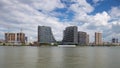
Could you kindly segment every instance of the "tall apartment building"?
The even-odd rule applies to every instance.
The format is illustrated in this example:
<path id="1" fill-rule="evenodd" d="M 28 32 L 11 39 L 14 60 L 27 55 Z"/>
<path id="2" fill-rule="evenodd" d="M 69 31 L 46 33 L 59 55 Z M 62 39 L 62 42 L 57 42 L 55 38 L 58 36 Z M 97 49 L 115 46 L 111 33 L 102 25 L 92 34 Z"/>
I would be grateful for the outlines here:
<path id="1" fill-rule="evenodd" d="M 46 26 L 38 26 L 38 42 L 41 43 L 55 43 L 56 41 L 52 33 L 52 31 L 50 27 Z"/>
<path id="2" fill-rule="evenodd" d="M 85 32 L 79 31 L 78 34 L 78 44 L 83 45 L 88 45 L 89 43 L 89 35 Z"/>
<path id="3" fill-rule="evenodd" d="M 118 43 L 118 38 L 112 38 L 112 43 Z"/>
<path id="4" fill-rule="evenodd" d="M 5 41 L 11 43 L 25 43 L 25 34 L 23 33 L 5 33 Z"/>
<path id="5" fill-rule="evenodd" d="M 102 45 L 102 33 L 95 32 L 95 45 Z"/>
<path id="6" fill-rule="evenodd" d="M 89 34 L 87 34 L 86 43 L 88 46 L 89 44 Z"/>
<path id="7" fill-rule="evenodd" d="M 77 26 L 70 26 L 66 28 L 63 33 L 63 38 L 62 42 L 65 44 L 78 44 L 78 30 Z"/>

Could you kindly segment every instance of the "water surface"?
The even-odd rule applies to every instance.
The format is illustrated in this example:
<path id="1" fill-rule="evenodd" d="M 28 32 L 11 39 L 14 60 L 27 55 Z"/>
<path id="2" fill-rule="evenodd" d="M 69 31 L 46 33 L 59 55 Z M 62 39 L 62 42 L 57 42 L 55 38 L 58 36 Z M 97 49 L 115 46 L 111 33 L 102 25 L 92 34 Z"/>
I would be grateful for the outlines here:
<path id="1" fill-rule="evenodd" d="M 83 47 L 67 48 L 51 47 L 37 47 L 23 46 L 19 47 L 13 46 L 0 46 L 0 68 L 120 68 L 120 47 Z"/>

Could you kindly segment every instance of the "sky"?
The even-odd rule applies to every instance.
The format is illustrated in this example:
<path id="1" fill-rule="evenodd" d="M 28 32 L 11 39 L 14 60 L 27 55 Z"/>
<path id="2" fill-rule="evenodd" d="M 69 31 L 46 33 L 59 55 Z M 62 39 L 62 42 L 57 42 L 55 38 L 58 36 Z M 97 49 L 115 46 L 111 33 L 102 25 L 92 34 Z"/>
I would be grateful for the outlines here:
<path id="1" fill-rule="evenodd" d="M 114 37 L 119 39 L 120 41 L 120 0 L 0 0 L 0 39 L 4 39 L 4 33 L 7 32 L 21 32 L 21 30 L 25 33 L 28 38 L 29 41 L 37 41 L 37 31 L 38 25 L 43 26 L 50 26 L 52 29 L 53 34 L 56 40 L 59 41 L 63 39 L 63 31 L 66 27 L 71 26 L 78 26 L 78 30 L 81 31 L 87 32 L 90 36 L 90 42 L 93 42 L 94 40 L 94 33 L 97 32 L 101 32 L 103 37 L 103 41 L 112 41 L 110 40 Z"/>

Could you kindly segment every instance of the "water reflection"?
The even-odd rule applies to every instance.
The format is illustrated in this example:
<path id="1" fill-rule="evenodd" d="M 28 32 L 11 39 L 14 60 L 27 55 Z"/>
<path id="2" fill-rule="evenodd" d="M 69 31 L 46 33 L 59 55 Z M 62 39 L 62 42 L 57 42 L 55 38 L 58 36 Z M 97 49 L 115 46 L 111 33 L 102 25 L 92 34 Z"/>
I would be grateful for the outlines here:
<path id="1" fill-rule="evenodd" d="M 0 68 L 119 68 L 120 66 L 120 58 L 119 60 L 120 54 L 120 47 L 82 47 L 70 48 L 66 48 L 50 47 L 12 47 L 8 46 L 4 47 L 1 46 L 0 49 Z"/>

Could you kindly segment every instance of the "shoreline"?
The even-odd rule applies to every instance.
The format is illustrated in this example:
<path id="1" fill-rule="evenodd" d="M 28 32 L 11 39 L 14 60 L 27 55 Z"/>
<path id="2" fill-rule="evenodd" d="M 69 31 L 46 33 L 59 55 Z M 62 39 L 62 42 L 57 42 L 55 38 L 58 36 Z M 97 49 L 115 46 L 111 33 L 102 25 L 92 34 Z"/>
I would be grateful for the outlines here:
<path id="1" fill-rule="evenodd" d="M 78 45 L 80 46 L 77 45 L 76 47 L 113 47 L 120 46 L 120 45 L 83 45 L 85 46 L 81 45 L 83 46 Z M 38 47 L 59 47 L 57 46 L 45 45 L 37 46 L 39 45 L 0 45 L 1 46 L 13 46 L 20 47 L 25 46 Z"/>

